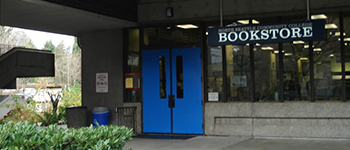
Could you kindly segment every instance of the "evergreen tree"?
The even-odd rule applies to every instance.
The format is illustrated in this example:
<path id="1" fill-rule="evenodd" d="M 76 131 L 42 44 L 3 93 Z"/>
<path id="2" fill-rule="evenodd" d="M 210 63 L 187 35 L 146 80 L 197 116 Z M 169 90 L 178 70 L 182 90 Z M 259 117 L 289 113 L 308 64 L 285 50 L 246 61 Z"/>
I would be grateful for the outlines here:
<path id="1" fill-rule="evenodd" d="M 44 49 L 43 47 L 44 50 L 54 51 L 55 47 L 51 40 L 47 41 L 46 41 L 44 45 Z"/>

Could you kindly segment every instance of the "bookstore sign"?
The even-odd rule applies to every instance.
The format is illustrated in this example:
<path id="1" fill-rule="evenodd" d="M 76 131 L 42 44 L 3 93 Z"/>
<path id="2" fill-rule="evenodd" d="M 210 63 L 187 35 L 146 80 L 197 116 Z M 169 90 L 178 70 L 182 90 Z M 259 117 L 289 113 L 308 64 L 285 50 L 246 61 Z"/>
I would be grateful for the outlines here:
<path id="1" fill-rule="evenodd" d="M 314 20 L 312 21 L 297 22 L 289 23 L 267 24 L 241 25 L 226 27 L 222 27 L 208 28 L 208 45 L 210 46 L 231 45 L 253 43 L 276 43 L 280 42 L 301 41 L 310 41 L 325 40 L 325 20 Z"/>

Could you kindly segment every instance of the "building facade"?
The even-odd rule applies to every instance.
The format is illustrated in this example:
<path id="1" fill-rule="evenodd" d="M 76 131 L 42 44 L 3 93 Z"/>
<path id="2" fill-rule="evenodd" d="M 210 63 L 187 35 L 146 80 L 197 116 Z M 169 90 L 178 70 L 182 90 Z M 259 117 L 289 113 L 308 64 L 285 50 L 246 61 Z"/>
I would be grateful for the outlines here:
<path id="1" fill-rule="evenodd" d="M 350 0 L 230 0 L 151 0 L 113 1 L 103 0 L 96 4 L 94 0 L 78 1 L 67 1 L 47 0 L 45 5 L 30 2 L 2 0 L 0 24 L 74 35 L 78 37 L 82 53 L 82 92 L 83 104 L 91 112 L 93 107 L 105 106 L 111 110 L 110 123 L 117 124 L 116 107 L 136 107 L 136 133 L 219 135 L 265 137 L 350 138 L 350 105 L 348 101 L 350 97 L 349 85 L 350 57 Z M 208 29 L 221 26 L 225 27 L 300 22 L 307 20 L 321 20 L 325 21 L 324 39 L 311 41 L 298 40 L 286 42 L 229 44 L 221 46 L 208 46 Z M 11 12 L 9 8 L 14 7 L 16 3 L 31 3 L 24 8 L 36 8 L 40 5 L 47 12 L 49 8 L 61 13 L 59 19 L 73 18 L 64 23 L 52 23 L 52 16 L 47 19 L 29 23 L 30 17 L 40 13 L 32 13 L 23 19 L 5 14 Z M 108 84 L 98 85 L 96 76 L 107 73 Z M 44 12 L 40 15 L 50 15 Z"/>
<path id="2" fill-rule="evenodd" d="M 208 28 L 220 26 L 220 11 L 223 15 L 223 26 L 251 25 L 297 22 L 308 20 L 307 1 L 245 1 L 241 0 L 229 1 L 222 1 L 222 8 L 219 1 L 139 1 L 139 20 L 140 26 L 126 29 L 127 38 L 125 50 L 125 73 L 140 73 L 140 88 L 126 88 L 123 106 L 138 106 L 139 112 L 139 133 L 161 133 L 249 136 L 294 137 L 303 137 L 348 138 L 350 134 L 349 130 L 349 111 L 350 106 L 347 101 L 349 88 L 347 78 L 349 65 L 347 61 L 349 46 L 347 36 L 349 17 L 349 2 L 343 1 L 309 1 L 310 11 L 309 20 L 325 20 L 325 39 L 314 41 L 299 41 L 272 43 L 236 44 L 230 44 L 222 46 L 208 46 Z M 200 49 L 200 53 L 189 56 L 191 61 L 186 61 L 186 57 L 180 53 L 195 53 L 196 49 Z M 200 59 L 200 66 L 192 66 L 198 55 Z M 192 75 L 196 72 L 202 72 L 195 77 L 186 77 L 186 72 Z M 190 96 L 195 90 L 199 96 Z M 202 88 L 196 91 L 196 85 Z M 172 107 L 169 103 L 176 103 Z M 125 79 L 130 78 L 126 74 Z M 153 60 L 153 64 L 148 64 Z M 189 96 L 189 100 L 184 99 Z M 190 69 L 186 70 L 187 65 Z"/>

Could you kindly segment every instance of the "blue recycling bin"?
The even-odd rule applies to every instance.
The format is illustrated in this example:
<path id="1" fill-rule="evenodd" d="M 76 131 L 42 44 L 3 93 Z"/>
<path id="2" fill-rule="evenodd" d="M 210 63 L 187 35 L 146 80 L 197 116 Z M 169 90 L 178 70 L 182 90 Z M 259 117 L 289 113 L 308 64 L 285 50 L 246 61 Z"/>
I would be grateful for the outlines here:
<path id="1" fill-rule="evenodd" d="M 110 113 L 108 108 L 106 107 L 94 107 L 92 110 L 93 122 L 93 126 L 102 125 L 109 125 L 109 119 Z"/>

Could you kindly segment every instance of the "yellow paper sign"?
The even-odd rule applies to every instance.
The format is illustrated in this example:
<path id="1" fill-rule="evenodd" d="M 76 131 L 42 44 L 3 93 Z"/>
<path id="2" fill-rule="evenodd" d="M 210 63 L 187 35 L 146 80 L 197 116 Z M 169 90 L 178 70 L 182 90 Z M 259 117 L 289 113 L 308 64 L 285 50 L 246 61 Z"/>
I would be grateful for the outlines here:
<path id="1" fill-rule="evenodd" d="M 126 78 L 125 81 L 126 79 L 125 84 L 125 88 L 133 88 L 133 78 Z"/>

